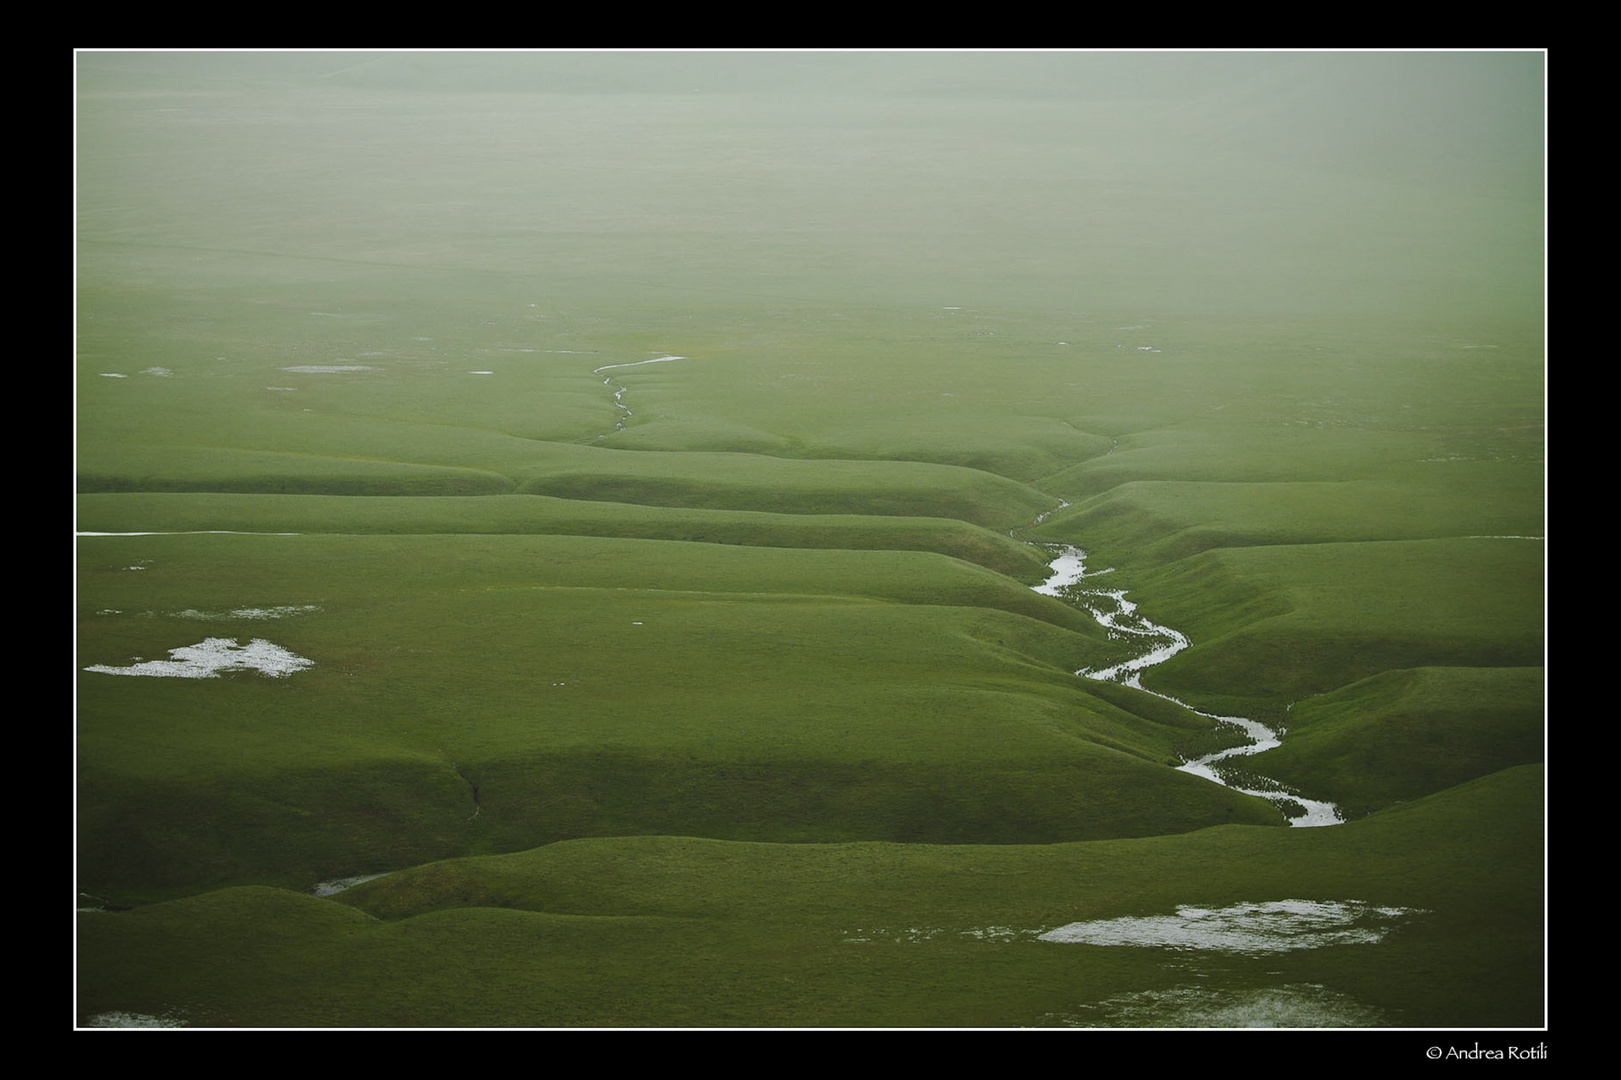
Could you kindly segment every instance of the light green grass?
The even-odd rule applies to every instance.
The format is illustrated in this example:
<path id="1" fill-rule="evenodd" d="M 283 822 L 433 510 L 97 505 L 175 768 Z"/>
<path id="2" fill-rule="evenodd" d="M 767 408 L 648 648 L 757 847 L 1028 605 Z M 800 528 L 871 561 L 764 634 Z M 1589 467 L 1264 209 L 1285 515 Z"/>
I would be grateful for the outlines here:
<path id="1" fill-rule="evenodd" d="M 1146 683 L 1227 707 L 1243 704 L 1277 718 L 1288 704 L 1386 670 L 1424 666 L 1522 667 L 1539 663 L 1542 653 L 1542 602 L 1543 544 L 1539 539 L 1472 539 L 1237 548 L 1208 552 L 1133 579 L 1156 597 L 1153 613 L 1188 634 L 1193 646 L 1150 674 Z M 1217 581 L 1259 597 L 1238 610 L 1221 604 Z"/>
<path id="2" fill-rule="evenodd" d="M 77 675 L 78 884 L 124 912 L 82 917 L 79 1017 L 119 1008 L 222 1024 L 1042 1024 L 1138 1021 L 1131 1002 L 1184 989 L 1183 957 L 964 939 L 962 929 L 1314 894 L 1433 910 L 1378 948 L 1198 964 L 1219 997 L 1312 985 L 1375 1025 L 1539 1024 L 1541 802 L 1537 762 L 1544 558 L 1543 535 L 1542 58 L 1529 55 L 389 55 L 81 54 L 77 128 L 76 475 L 82 531 L 297 533 L 80 538 L 75 667 L 127 664 L 214 636 L 266 638 L 315 662 L 296 676 L 185 681 Z M 1046 557 L 1021 540 L 1072 543 L 1193 647 L 1144 681 L 1197 704 L 1287 724 L 1277 776 L 1367 816 L 1338 829 L 1285 830 L 1276 809 L 1170 767 L 1226 736 L 1171 701 L 1073 676 L 1129 654 L 1079 608 L 1032 592 Z M 353 898 L 387 921 L 295 893 L 321 878 L 402 870 Z M 268 621 L 232 611 L 281 605 L 302 613 Z"/>
<path id="3" fill-rule="evenodd" d="M 158 680 L 80 673 L 81 743 L 87 794 L 82 874 L 100 889 L 138 889 L 143 874 L 171 889 L 192 877 L 218 881 L 221 844 L 252 867 L 253 833 L 322 836 L 292 862 L 286 837 L 272 844 L 257 872 L 281 883 L 335 874 L 345 836 L 358 857 L 379 847 L 416 862 L 454 835 L 481 850 L 504 850 L 573 835 L 666 830 L 749 839 L 914 839 L 1009 842 L 1172 831 L 1227 820 L 1277 820 L 1271 809 L 1163 767 L 1198 723 L 1193 717 L 1144 717 L 1089 697 L 1069 665 L 1118 652 L 1077 610 L 980 568 L 927 553 L 813 551 L 635 540 L 484 535 L 479 537 L 181 536 L 84 538 L 81 662 L 121 665 L 211 636 L 265 636 L 318 664 L 293 679 Z M 244 812 L 262 825 L 211 828 L 203 846 L 150 839 L 200 817 L 233 821 Z M 273 622 L 229 615 L 234 608 L 317 607 Z M 412 815 L 395 810 L 424 782 L 440 793 Z M 370 809 L 351 792 L 392 781 L 400 787 Z M 438 815 L 427 831 L 408 824 L 422 814 Z"/>
<path id="4" fill-rule="evenodd" d="M 930 551 L 979 564 L 1020 580 L 1041 581 L 1048 574 L 1044 551 L 1000 533 L 962 521 L 936 518 L 884 518 L 872 515 L 789 515 L 620 504 L 591 500 L 561 500 L 545 496 L 401 497 L 262 496 L 221 493 L 142 493 L 83 495 L 78 501 L 79 528 L 84 531 L 203 531 L 436 534 L 550 534 L 606 536 L 776 547 Z"/>

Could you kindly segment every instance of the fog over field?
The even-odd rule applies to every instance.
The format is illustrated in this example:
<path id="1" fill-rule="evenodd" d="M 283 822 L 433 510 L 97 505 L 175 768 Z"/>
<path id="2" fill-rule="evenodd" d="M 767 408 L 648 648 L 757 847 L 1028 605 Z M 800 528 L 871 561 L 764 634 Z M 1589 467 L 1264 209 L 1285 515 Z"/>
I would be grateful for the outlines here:
<path id="1" fill-rule="evenodd" d="M 82 52 L 76 54 L 76 1025 L 82 1027 L 1335 1027 L 1475 1031 L 1505 1047 L 1545 1029 L 1545 55 L 1539 51 L 1422 53 L 840 52 Z"/>

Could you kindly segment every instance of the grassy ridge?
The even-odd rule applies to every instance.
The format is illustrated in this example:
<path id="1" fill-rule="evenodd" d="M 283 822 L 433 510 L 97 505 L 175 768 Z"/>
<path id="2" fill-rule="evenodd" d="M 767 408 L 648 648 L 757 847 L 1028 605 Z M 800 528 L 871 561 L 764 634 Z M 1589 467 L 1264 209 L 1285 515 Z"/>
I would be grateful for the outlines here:
<path id="1" fill-rule="evenodd" d="M 1544 1022 L 1538 977 L 1540 831 L 1525 827 L 1541 802 L 1540 771 L 1509 771 L 1341 828 L 1309 832 L 1233 827 L 1151 839 L 1014 847 L 861 844 L 769 845 L 657 837 L 581 840 L 498 857 L 437 863 L 361 885 L 335 902 L 266 889 L 229 889 L 121 915 L 80 915 L 81 1017 L 112 1007 L 175 1015 L 195 1024 L 636 1025 L 654 1016 L 671 1025 L 1049 1025 L 1129 1022 L 1134 994 L 1162 993 L 1158 1023 L 1176 1023 L 1189 998 L 1240 1007 L 1256 998 L 1333 987 L 1313 1004 L 1338 1020 L 1401 1026 L 1536 1025 Z M 1079 919 L 1169 913 L 1178 903 L 1217 908 L 1237 901 L 1282 898 L 1350 899 L 1420 910 L 1399 920 L 1386 941 L 1255 957 L 1042 943 L 1029 933 Z"/>
<path id="2" fill-rule="evenodd" d="M 205 881 L 266 880 L 290 884 L 433 858 L 453 836 L 472 850 L 504 850 L 571 836 L 660 830 L 749 839 L 918 839 L 936 842 L 1016 842 L 1172 831 L 1228 820 L 1277 821 L 1270 807 L 1163 768 L 1199 723 L 1188 717 L 1146 717 L 1091 698 L 1069 672 L 1075 657 L 1113 658 L 1120 649 L 1077 610 L 981 568 L 927 553 L 793 550 L 577 536 L 108 536 L 83 539 L 81 662 L 123 665 L 208 636 L 267 637 L 318 665 L 285 682 L 247 673 L 216 681 L 140 679 L 80 673 L 80 742 L 86 787 L 80 876 L 95 891 L 133 898 Z M 174 843 L 203 821 L 235 822 Z M 436 794 L 406 812 L 412 793 L 427 783 Z M 280 606 L 293 612 L 271 621 L 254 613 Z"/>
<path id="3" fill-rule="evenodd" d="M 896 516 L 949 517 L 985 526 L 1007 528 L 1022 524 L 1052 506 L 1050 497 L 1019 483 L 975 470 L 923 462 L 887 461 L 798 461 L 748 455 L 653 451 L 633 452 L 602 450 L 530 469 L 520 488 L 526 493 L 658 505 L 816 514 L 857 513 Z"/>
<path id="4" fill-rule="evenodd" d="M 81 54 L 77 129 L 77 482 L 81 530 L 291 533 L 80 538 L 76 667 L 132 664 L 211 637 L 264 638 L 315 662 L 291 678 L 134 679 L 78 671 L 78 882 L 116 911 L 81 916 L 79 1018 L 124 1009 L 224 1025 L 1213 1023 L 1278 998 L 1294 1023 L 1478 1025 L 1541 1023 L 1541 540 L 1544 513 L 1542 66 L 1535 54 L 1052 57 L 260 54 Z M 1073 677 L 1131 652 L 1074 605 L 1032 593 L 1043 557 L 1011 536 L 1075 544 L 1192 647 L 1146 680 L 1198 704 L 1285 723 L 1289 741 L 1256 764 L 1366 816 L 1339 829 L 1285 830 L 1275 808 L 1169 767 L 1224 736 L 1171 701 Z M 1077 919 L 1292 897 L 1420 907 L 1383 943 L 1253 957 L 1045 944 L 1020 933 Z M 322 878 L 400 870 L 338 902 L 296 894 Z"/>
<path id="5" fill-rule="evenodd" d="M 1518 764 L 1542 762 L 1545 748 L 1544 679 L 1542 668 L 1419 668 L 1391 671 L 1308 700 L 1290 712 L 1284 745 L 1250 759 L 1259 771 L 1335 800 L 1351 816 L 1418 797 Z"/>
<path id="6" fill-rule="evenodd" d="M 1417 666 L 1524 667 L 1541 661 L 1543 544 L 1536 539 L 1479 539 L 1239 548 L 1203 554 L 1139 577 L 1169 624 L 1186 632 L 1196 645 L 1153 672 L 1149 683 L 1227 707 L 1241 703 L 1272 716 L 1287 704 L 1387 670 Z M 1213 575 L 1257 588 L 1278 611 L 1240 627 L 1203 586 Z"/>
<path id="7" fill-rule="evenodd" d="M 1531 464 L 1517 469 L 1450 463 L 1412 469 L 1400 480 L 1320 482 L 1228 483 L 1126 482 L 1055 517 L 1041 532 L 1072 537 L 1102 558 L 1143 567 L 1172 562 L 1215 548 L 1321 543 L 1430 539 L 1484 535 L 1541 535 L 1541 469 Z"/>
<path id="8" fill-rule="evenodd" d="M 962 521 L 913 517 L 884 519 L 869 515 L 779 515 L 748 511 L 724 511 L 556 499 L 545 496 L 417 497 L 349 499 L 343 497 L 132 493 L 81 496 L 78 506 L 81 531 L 207 531 L 435 534 L 504 533 L 585 535 L 776 547 L 930 551 L 972 562 L 1020 580 L 1039 581 L 1048 573 L 1042 552 L 1003 534 Z"/>

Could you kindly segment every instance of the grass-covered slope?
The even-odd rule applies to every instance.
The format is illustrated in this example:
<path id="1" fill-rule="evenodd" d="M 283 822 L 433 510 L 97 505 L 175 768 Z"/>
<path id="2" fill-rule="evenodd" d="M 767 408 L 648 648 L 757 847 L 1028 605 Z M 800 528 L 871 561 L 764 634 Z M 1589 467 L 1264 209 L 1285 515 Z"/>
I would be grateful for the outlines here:
<path id="1" fill-rule="evenodd" d="M 1268 807 L 1164 768 L 1196 720 L 1148 721 L 1087 696 L 1069 665 L 1116 650 L 1077 610 L 983 569 L 928 553 L 804 550 L 596 538 L 483 535 L 478 537 L 173 536 L 86 538 L 80 661 L 116 667 L 212 636 L 268 637 L 317 665 L 285 680 L 245 672 L 220 681 L 140 678 L 81 671 L 82 881 L 96 894 L 261 876 L 285 884 L 396 866 L 447 853 L 446 842 L 491 851 L 604 832 L 688 833 L 742 839 L 915 839 L 936 842 L 1028 842 L 1174 831 L 1230 820 L 1277 820 Z M 409 794 L 425 785 L 438 794 L 416 807 Z"/>
<path id="2" fill-rule="evenodd" d="M 1288 714 L 1284 744 L 1250 759 L 1256 770 L 1335 800 L 1349 816 L 1406 801 L 1515 765 L 1543 761 L 1547 737 L 1543 668 L 1465 667 L 1416 667 L 1393 670 L 1305 701 Z"/>
<path id="3" fill-rule="evenodd" d="M 1537 1024 L 1544 600 L 1543 381 L 1539 61 L 1535 56 L 791 56 L 85 54 L 80 58 L 76 379 L 76 872 L 84 904 L 79 1019 L 126 1010 L 217 1024 L 903 1024 L 1188 1023 Z M 1187 634 L 1191 647 L 1142 680 L 1197 707 L 1281 724 L 1285 743 L 1248 764 L 1358 819 L 1337 829 L 1289 830 L 1276 807 L 1173 768 L 1233 735 L 1167 698 L 1074 676 L 1135 653 L 1076 604 L 1032 592 L 1051 553 L 1028 542 L 1074 544 L 1151 618 Z M 1412 908 L 1381 943 L 1251 957 L 1181 953 L 1041 943 L 1025 932 L 1082 919 L 1291 898 Z M 260 641 L 308 662 L 277 675 L 153 678 L 172 651 Z M 386 871 L 346 902 L 306 895 L 317 881 Z"/>
<path id="4" fill-rule="evenodd" d="M 501 856 L 436 863 L 370 882 L 330 900 L 265 888 L 228 889 L 119 914 L 80 915 L 81 1019 L 118 1008 L 200 1025 L 702 1025 L 1201 1026 L 1212 1022 L 1421 1027 L 1537 1026 L 1545 1022 L 1541 992 L 1540 769 L 1510 770 L 1338 829 L 1306 831 L 1231 827 L 1172 837 L 1015 847 L 944 847 L 910 844 L 779 845 L 652 837 L 579 840 Z M 1362 919 L 1382 940 L 1324 937 L 1293 951 L 1247 953 L 1159 946 L 1049 943 L 1036 935 L 1074 921 L 1170 915 L 1182 904 L 1208 909 L 1289 899 L 1363 904 L 1395 911 Z"/>
<path id="5" fill-rule="evenodd" d="M 144 492 L 82 495 L 79 500 L 79 526 L 82 531 L 245 532 L 302 532 L 364 534 L 553 534 L 636 538 L 771 547 L 930 551 L 975 563 L 1019 580 L 1039 581 L 1047 575 L 1046 552 L 1002 533 L 951 518 L 889 518 L 862 514 L 814 515 L 661 507 L 535 496 L 427 497 L 376 497 L 358 500 L 343 497 Z"/>

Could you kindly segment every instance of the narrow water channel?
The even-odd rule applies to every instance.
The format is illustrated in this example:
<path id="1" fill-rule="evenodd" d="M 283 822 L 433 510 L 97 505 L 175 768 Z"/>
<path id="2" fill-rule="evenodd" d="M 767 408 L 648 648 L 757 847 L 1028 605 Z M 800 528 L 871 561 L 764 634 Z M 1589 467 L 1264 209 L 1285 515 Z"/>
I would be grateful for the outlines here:
<path id="1" fill-rule="evenodd" d="M 1219 715 L 1198 710 L 1174 697 L 1141 686 L 1140 672 L 1167 660 L 1189 646 L 1188 638 L 1177 630 L 1154 623 L 1141 614 L 1123 590 L 1081 586 L 1082 582 L 1111 573 L 1113 568 L 1087 572 L 1084 550 L 1068 545 L 1041 545 L 1054 555 L 1049 564 L 1052 574 L 1033 591 L 1066 600 L 1088 610 L 1113 638 L 1138 641 L 1141 651 L 1133 658 L 1106 668 L 1080 669 L 1074 674 L 1091 679 L 1120 683 L 1173 702 L 1194 713 L 1241 730 L 1249 742 L 1186 762 L 1178 769 L 1275 803 L 1293 827 L 1317 827 L 1339 824 L 1342 819 L 1334 803 L 1305 798 L 1264 777 L 1247 772 L 1242 781 L 1225 778 L 1216 767 L 1221 762 L 1258 753 L 1280 745 L 1279 733 L 1257 721 L 1241 717 Z"/>

